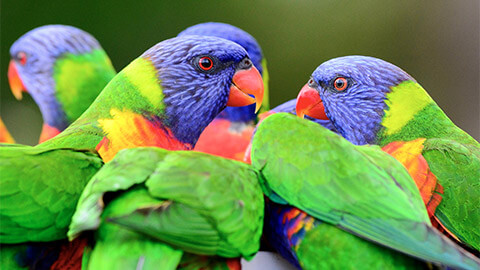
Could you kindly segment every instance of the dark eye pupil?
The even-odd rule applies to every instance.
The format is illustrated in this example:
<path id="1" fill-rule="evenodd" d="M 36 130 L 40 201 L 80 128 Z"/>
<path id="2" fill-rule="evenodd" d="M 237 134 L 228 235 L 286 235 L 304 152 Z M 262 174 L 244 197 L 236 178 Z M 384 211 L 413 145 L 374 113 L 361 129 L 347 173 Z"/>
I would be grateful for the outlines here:
<path id="1" fill-rule="evenodd" d="M 205 69 L 209 70 L 208 69 L 212 68 L 213 64 L 212 60 L 211 59 L 207 57 L 204 57 L 200 59 L 199 63 L 201 68 Z"/>
<path id="2" fill-rule="evenodd" d="M 342 91 L 346 89 L 348 87 L 348 83 L 347 79 L 343 78 L 339 78 L 335 79 L 334 84 L 335 89 L 338 91 Z"/>

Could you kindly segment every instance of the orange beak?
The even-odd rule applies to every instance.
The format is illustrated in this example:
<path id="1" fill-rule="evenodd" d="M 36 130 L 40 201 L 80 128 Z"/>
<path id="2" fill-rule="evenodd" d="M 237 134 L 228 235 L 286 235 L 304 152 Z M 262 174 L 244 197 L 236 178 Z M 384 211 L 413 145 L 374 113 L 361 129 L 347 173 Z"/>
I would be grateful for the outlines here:
<path id="1" fill-rule="evenodd" d="M 17 68 L 15 63 L 12 59 L 9 64 L 8 75 L 9 83 L 13 94 L 17 100 L 21 100 L 22 98 L 22 92 L 27 92 L 25 87 L 23 83 L 18 74 Z"/>
<path id="2" fill-rule="evenodd" d="M 264 88 L 262 77 L 256 68 L 253 66 L 246 70 L 239 70 L 234 74 L 230 91 L 229 97 L 226 105 L 228 106 L 237 107 L 244 106 L 256 103 L 255 114 L 260 108 L 263 100 Z M 253 97 L 249 96 L 253 94 Z"/>
<path id="3" fill-rule="evenodd" d="M 305 84 L 297 97 L 296 108 L 296 112 L 297 116 L 302 118 L 306 115 L 317 119 L 328 120 L 328 117 L 326 115 L 324 106 L 321 98 L 317 90 Z"/>

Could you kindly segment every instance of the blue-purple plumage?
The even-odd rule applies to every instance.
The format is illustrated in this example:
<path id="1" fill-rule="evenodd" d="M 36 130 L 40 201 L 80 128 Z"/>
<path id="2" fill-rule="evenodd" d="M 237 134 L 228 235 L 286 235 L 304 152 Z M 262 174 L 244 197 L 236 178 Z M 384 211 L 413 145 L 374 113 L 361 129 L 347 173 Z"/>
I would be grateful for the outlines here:
<path id="1" fill-rule="evenodd" d="M 392 87 L 403 81 L 415 81 L 411 76 L 401 69 L 392 64 L 377 58 L 361 56 L 347 56 L 333 59 L 321 64 L 313 73 L 311 77 L 316 85 L 323 91 L 318 91 L 325 107 L 325 112 L 327 116 L 341 135 L 354 144 L 360 145 L 376 143 L 377 134 L 381 127 L 381 123 L 386 105 L 385 102 L 386 97 L 385 94 L 390 92 Z M 339 91 L 334 88 L 333 84 L 334 78 L 344 77 L 351 81 L 348 91 Z"/>
<path id="2" fill-rule="evenodd" d="M 242 46 L 247 52 L 253 64 L 263 76 L 263 68 L 262 64 L 263 56 L 261 48 L 255 38 L 241 29 L 225 23 L 213 22 L 207 22 L 205 23 L 201 23 L 190 27 L 178 34 L 178 36 L 193 35 L 212 36 L 226 39 L 234 42 Z M 256 120 L 255 104 L 241 107 L 227 107 L 216 117 L 220 119 L 226 119 L 233 122 L 249 123 Z"/>
<path id="3" fill-rule="evenodd" d="M 77 55 L 91 52 L 102 48 L 96 39 L 88 33 L 72 26 L 60 25 L 47 25 L 36 28 L 26 33 L 12 44 L 10 51 L 11 58 L 19 63 L 23 55 L 29 59 L 22 65 L 17 65 L 17 71 L 22 80 L 23 84 L 38 105 L 42 114 L 44 122 L 50 126 L 62 131 L 68 126 L 69 122 L 62 106 L 57 99 L 54 77 L 54 66 L 57 59 L 67 54 L 72 54 Z"/>
<path id="4" fill-rule="evenodd" d="M 161 42 L 144 53 L 141 57 L 150 59 L 158 71 L 157 76 L 163 90 L 163 101 L 165 105 L 165 114 L 169 121 L 165 123 L 179 141 L 194 145 L 203 130 L 216 116 L 220 111 L 224 109 L 228 99 L 233 76 L 239 67 L 240 61 L 249 56 L 242 47 L 235 43 L 227 40 L 214 37 L 189 35 L 171 39 Z M 214 63 L 214 68 L 208 72 L 200 71 L 196 64 L 200 58 L 208 55 Z M 176 123 L 189 123 L 180 126 Z M 201 76 L 201 81 L 197 78 Z"/>

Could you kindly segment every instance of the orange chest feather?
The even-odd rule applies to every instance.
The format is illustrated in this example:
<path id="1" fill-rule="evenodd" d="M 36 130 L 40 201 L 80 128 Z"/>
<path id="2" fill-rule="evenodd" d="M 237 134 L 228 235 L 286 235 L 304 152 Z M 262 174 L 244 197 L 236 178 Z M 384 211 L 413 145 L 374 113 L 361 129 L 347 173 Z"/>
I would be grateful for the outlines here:
<path id="1" fill-rule="evenodd" d="M 112 119 L 101 119 L 98 121 L 100 126 L 106 135 L 95 148 L 105 162 L 110 161 L 116 154 L 120 150 L 128 148 L 143 147 L 151 146 L 171 150 L 186 150 L 191 149 L 191 145 L 178 141 L 170 130 L 164 126 L 159 122 L 151 121 L 138 114 L 128 111 L 121 111 L 113 109 L 111 112 Z"/>
<path id="2" fill-rule="evenodd" d="M 436 176 L 432 173 L 428 164 L 424 157 L 421 155 L 424 147 L 423 144 L 425 141 L 424 137 L 416 140 L 406 142 L 400 141 L 393 142 L 383 147 L 382 150 L 391 155 L 403 164 L 415 182 L 419 190 L 428 212 L 429 216 L 432 217 L 442 198 L 443 190 L 442 186 L 438 182 Z"/>

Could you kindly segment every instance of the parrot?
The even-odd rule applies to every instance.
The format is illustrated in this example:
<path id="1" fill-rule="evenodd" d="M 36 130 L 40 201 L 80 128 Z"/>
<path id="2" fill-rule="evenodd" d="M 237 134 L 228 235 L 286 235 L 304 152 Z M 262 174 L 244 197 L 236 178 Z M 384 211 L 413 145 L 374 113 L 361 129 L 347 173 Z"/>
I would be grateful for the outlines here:
<path id="1" fill-rule="evenodd" d="M 383 249 L 374 250 L 367 244 L 361 245 L 341 234 L 350 233 L 356 236 L 428 262 L 463 269 L 479 269 L 480 260 L 463 249 L 451 240 L 433 228 L 419 192 L 406 169 L 394 158 L 375 145 L 356 146 L 341 136 L 313 122 L 285 113 L 277 113 L 266 118 L 259 126 L 253 139 L 251 159 L 253 168 L 260 171 L 260 181 L 264 192 L 269 199 L 278 204 L 294 206 L 322 223 L 307 233 L 317 234 L 317 236 L 305 237 L 296 250 L 299 257 L 310 255 L 302 260 L 317 266 L 325 266 L 339 260 L 349 268 L 355 268 L 356 255 L 366 262 L 370 259 L 366 256 L 377 257 L 373 261 L 393 258 L 387 254 L 380 255 Z M 336 243 L 346 248 L 345 253 L 335 248 Z M 341 257 L 332 261 L 332 256 Z M 302 218 L 303 222 L 313 222 Z M 397 266 L 393 262 L 390 267 Z"/>
<path id="2" fill-rule="evenodd" d="M 72 26 L 62 25 L 45 25 L 29 31 L 14 42 L 10 49 L 11 60 L 9 64 L 8 77 L 12 92 L 18 100 L 22 99 L 22 92 L 28 92 L 39 107 L 44 121 L 39 141 L 41 143 L 57 135 L 71 124 L 84 112 L 107 84 L 116 74 L 115 70 L 109 58 L 96 39 L 88 33 Z"/>
<path id="3" fill-rule="evenodd" d="M 312 269 L 333 268 L 346 269 L 350 268 L 358 269 L 361 264 L 372 269 L 389 269 L 422 268 L 421 263 L 409 257 L 393 251 L 382 248 L 337 229 L 327 225 L 297 208 L 290 205 L 280 205 L 266 198 L 265 205 L 265 212 L 264 235 L 267 246 L 276 251 L 284 258 L 297 268 Z M 346 254 L 350 253 L 355 254 L 359 248 L 369 251 L 355 257 L 354 264 L 350 264 L 350 261 L 339 260 L 334 254 L 328 253 L 333 261 L 308 260 L 316 257 L 317 252 L 325 252 L 324 248 L 316 249 L 325 246 L 333 246 Z M 257 126 L 266 118 L 275 113 L 284 112 L 295 115 L 296 99 L 291 99 L 266 112 L 259 115 L 260 121 Z M 305 116 L 309 120 L 315 122 L 332 131 L 336 131 L 330 120 L 317 119 Z M 245 161 L 250 164 L 251 143 L 245 156 Z M 340 236 L 333 238 L 329 242 L 323 241 L 327 235 Z M 333 230 L 333 233 L 323 231 L 328 229 Z M 330 248 L 327 252 L 336 252 Z M 346 262 L 340 265 L 339 262 Z M 350 247 L 355 247 L 351 251 Z"/>
<path id="4" fill-rule="evenodd" d="M 15 141 L 8 130 L 4 124 L 0 116 L 0 143 L 15 143 Z"/>
<path id="5" fill-rule="evenodd" d="M 202 131 L 226 105 L 244 106 L 254 103 L 261 104 L 263 96 L 263 81 L 244 49 L 235 43 L 220 38 L 199 36 L 186 36 L 169 39 L 158 43 L 132 62 L 113 78 L 90 107 L 70 126 L 57 136 L 34 147 L 19 145 L 0 145 L 0 216 L 2 223 L 0 230 L 0 241 L 3 255 L 6 244 L 53 241 L 66 238 L 67 230 L 80 194 L 90 178 L 121 149 L 145 146 L 152 146 L 173 150 L 191 150 Z"/>
<path id="6" fill-rule="evenodd" d="M 385 151 L 397 159 L 406 167 L 419 189 L 433 224 L 442 232 L 469 248 L 477 255 L 480 247 L 480 144 L 453 123 L 417 81 L 407 73 L 395 65 L 377 58 L 364 56 L 346 56 L 330 60 L 320 65 L 312 74 L 311 78 L 298 94 L 296 108 L 297 116 L 307 115 L 314 118 L 332 121 L 338 133 L 355 145 L 371 144 L 378 145 Z"/>
<path id="7" fill-rule="evenodd" d="M 124 149 L 92 177 L 81 195 L 68 232 L 68 238 L 73 239 L 82 232 L 95 230 L 96 242 L 88 257 L 85 269 L 138 269 L 139 264 L 145 269 L 175 269 L 181 263 L 189 262 L 191 256 L 181 257 L 185 252 L 230 258 L 243 256 L 249 260 L 259 250 L 263 223 L 264 206 L 263 195 L 256 171 L 244 163 L 194 151 L 172 151 L 151 147 Z"/>
<path id="8" fill-rule="evenodd" d="M 215 22 L 205 22 L 189 27 L 177 35 L 179 36 L 192 35 L 213 36 L 226 39 L 234 42 L 240 45 L 248 52 L 253 64 L 263 77 L 264 87 L 264 99 L 260 108 L 256 108 L 254 104 L 242 107 L 227 107 L 208 125 L 200 136 L 194 150 L 237 160 L 242 161 L 244 156 L 245 150 L 250 141 L 257 117 L 256 113 L 259 109 L 260 113 L 268 109 L 268 79 L 269 79 L 266 60 L 263 56 L 261 48 L 255 38 L 243 30 L 230 24 Z"/>

